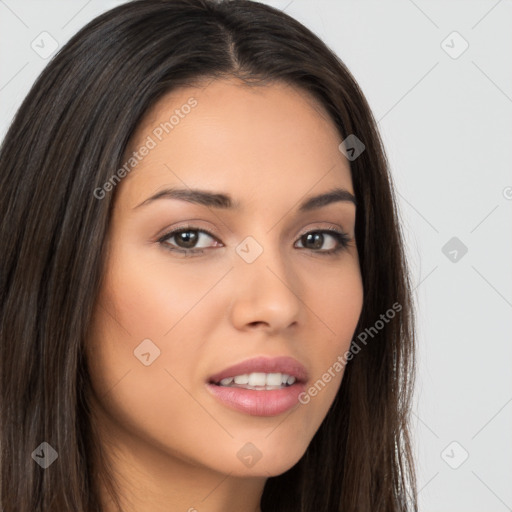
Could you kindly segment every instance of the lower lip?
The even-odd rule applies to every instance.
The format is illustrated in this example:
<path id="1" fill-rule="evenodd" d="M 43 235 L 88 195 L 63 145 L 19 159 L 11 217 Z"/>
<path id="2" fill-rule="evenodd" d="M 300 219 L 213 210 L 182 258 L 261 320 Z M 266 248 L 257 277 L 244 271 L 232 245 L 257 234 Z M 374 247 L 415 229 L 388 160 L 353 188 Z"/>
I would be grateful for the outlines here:
<path id="1" fill-rule="evenodd" d="M 225 405 L 235 410 L 254 416 L 275 416 L 283 413 L 295 406 L 298 402 L 299 395 L 305 390 L 305 384 L 296 382 L 292 385 L 284 388 L 273 390 L 254 390 L 221 386 L 209 383 L 207 385 L 208 390 L 219 400 Z"/>

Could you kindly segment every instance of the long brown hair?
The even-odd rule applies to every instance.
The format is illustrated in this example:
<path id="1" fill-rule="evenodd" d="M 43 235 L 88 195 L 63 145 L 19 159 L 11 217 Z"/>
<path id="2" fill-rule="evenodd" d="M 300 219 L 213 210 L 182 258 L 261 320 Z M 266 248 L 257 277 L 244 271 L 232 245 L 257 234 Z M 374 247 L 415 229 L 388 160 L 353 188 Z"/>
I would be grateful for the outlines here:
<path id="1" fill-rule="evenodd" d="M 355 231 L 364 288 L 364 305 L 354 336 L 366 331 L 368 340 L 347 365 L 340 389 L 326 417 L 300 461 L 283 474 L 267 479 L 261 503 L 262 512 L 403 512 L 417 509 L 417 494 L 409 428 L 410 403 L 414 381 L 414 318 L 411 288 L 395 196 L 382 142 L 366 99 L 345 65 L 322 41 L 300 23 L 277 9 L 248 0 L 137 0 L 102 14 L 79 31 L 46 66 L 20 107 L 0 149 L 0 437 L 1 507 L 3 512 L 102 511 L 93 462 L 94 447 L 89 402 L 91 390 L 85 348 L 94 305 L 99 292 L 105 260 L 105 242 L 116 191 L 99 200 L 92 192 L 103 186 L 120 166 L 127 144 L 143 116 L 164 94 L 207 78 L 237 77 L 251 84 L 281 81 L 298 86 L 318 100 L 339 130 L 340 141 L 354 133 L 366 149 L 350 163 L 357 208 Z M 58 452 L 58 462 L 43 470 L 30 456 L 45 441 Z M 396 303 L 394 318 L 377 330 L 376 321 Z"/>

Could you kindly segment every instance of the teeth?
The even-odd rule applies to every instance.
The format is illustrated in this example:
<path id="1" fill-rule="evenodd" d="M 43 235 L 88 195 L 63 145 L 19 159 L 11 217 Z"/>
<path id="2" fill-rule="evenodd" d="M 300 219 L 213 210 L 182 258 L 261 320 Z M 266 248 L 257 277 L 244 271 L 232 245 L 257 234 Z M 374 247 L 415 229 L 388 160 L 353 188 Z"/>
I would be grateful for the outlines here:
<path id="1" fill-rule="evenodd" d="M 279 373 L 270 373 L 266 375 L 266 385 L 276 386 L 280 386 L 282 383 L 282 375 Z"/>
<path id="2" fill-rule="evenodd" d="M 265 386 L 266 384 L 266 374 L 264 373 L 252 373 L 249 375 L 248 384 L 251 386 Z"/>
<path id="3" fill-rule="evenodd" d="M 253 372 L 253 373 L 234 376 L 222 379 L 219 384 L 222 386 L 237 387 L 242 386 L 249 389 L 255 389 L 259 388 L 270 389 L 278 389 L 287 385 L 291 385 L 295 383 L 296 379 L 295 377 L 280 373 L 273 373 Z"/>

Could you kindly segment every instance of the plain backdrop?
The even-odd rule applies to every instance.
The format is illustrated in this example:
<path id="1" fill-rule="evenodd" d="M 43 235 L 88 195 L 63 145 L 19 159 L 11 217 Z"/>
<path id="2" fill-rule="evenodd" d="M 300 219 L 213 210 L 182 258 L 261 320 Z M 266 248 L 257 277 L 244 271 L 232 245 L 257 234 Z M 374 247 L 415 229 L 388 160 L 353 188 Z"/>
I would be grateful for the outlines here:
<path id="1" fill-rule="evenodd" d="M 263 2 L 286 11 L 321 37 L 344 61 L 360 85 L 376 117 L 385 144 L 397 193 L 414 283 L 418 322 L 419 365 L 413 416 L 413 436 L 417 463 L 420 510 L 426 512 L 501 512 L 512 509 L 512 171 L 512 1 L 369 0 L 286 0 Z M 13 116 L 37 76 L 52 57 L 40 53 L 52 50 L 51 44 L 61 46 L 89 20 L 123 1 L 81 0 L 0 0 L 0 139 L 5 135 Z"/>

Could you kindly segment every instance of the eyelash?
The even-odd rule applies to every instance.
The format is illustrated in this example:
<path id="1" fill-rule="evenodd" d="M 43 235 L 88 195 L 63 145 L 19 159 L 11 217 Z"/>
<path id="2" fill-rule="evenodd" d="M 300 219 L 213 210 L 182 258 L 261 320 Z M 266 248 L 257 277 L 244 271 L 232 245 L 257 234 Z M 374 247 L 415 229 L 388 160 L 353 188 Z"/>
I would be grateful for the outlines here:
<path id="1" fill-rule="evenodd" d="M 335 256 L 340 252 L 347 248 L 351 239 L 348 234 L 337 229 L 331 228 L 324 228 L 308 231 L 300 235 L 299 240 L 306 235 L 313 233 L 326 233 L 334 237 L 338 243 L 338 246 L 333 249 L 325 250 L 318 250 L 310 249 L 313 253 L 318 253 L 325 256 Z M 186 255 L 196 254 L 204 252 L 205 248 L 195 249 L 189 249 L 170 247 L 166 240 L 178 234 L 185 232 L 195 231 L 206 234 L 215 240 L 218 241 L 216 237 L 207 230 L 190 225 L 188 226 L 184 226 L 169 232 L 162 236 L 158 241 L 165 249 L 174 252 L 184 253 Z"/>

